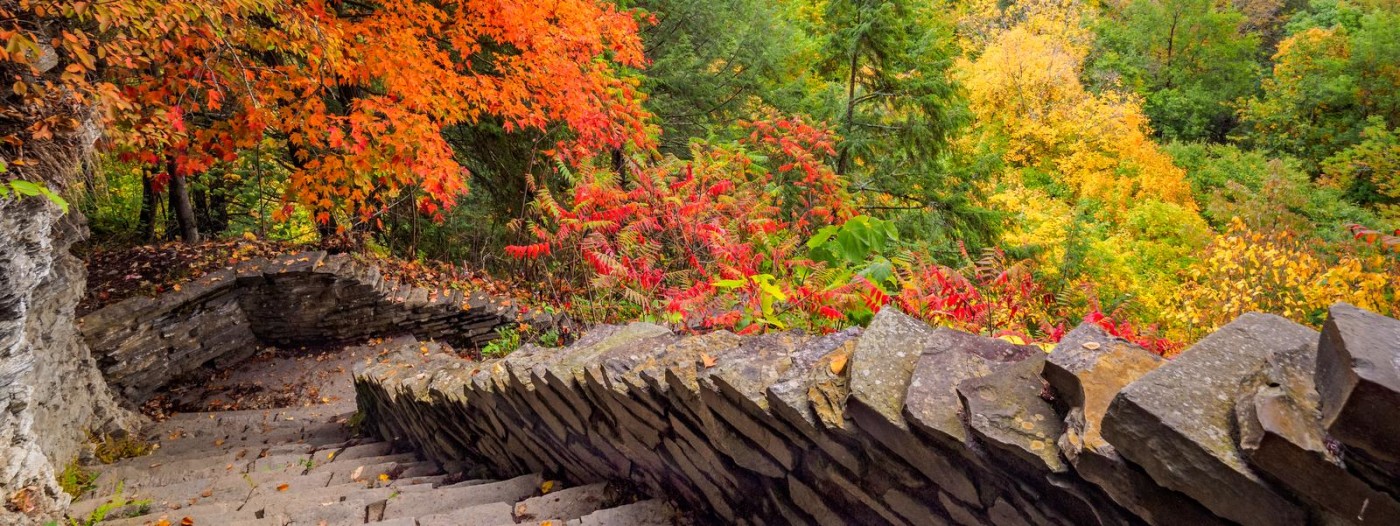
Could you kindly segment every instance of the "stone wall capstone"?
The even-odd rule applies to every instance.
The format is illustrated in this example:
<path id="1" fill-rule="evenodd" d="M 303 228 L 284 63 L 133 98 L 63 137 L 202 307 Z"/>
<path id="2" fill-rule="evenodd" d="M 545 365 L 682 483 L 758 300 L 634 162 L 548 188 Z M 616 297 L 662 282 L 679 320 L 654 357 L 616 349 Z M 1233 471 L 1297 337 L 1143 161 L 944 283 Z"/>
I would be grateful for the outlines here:
<path id="1" fill-rule="evenodd" d="M 287 255 L 272 260 L 257 258 L 203 276 L 173 292 L 156 297 L 133 297 L 81 317 L 79 325 L 109 384 L 131 402 L 143 402 L 165 384 L 201 367 L 232 364 L 252 356 L 260 345 L 298 345 L 346 342 L 405 333 L 424 339 L 437 339 L 463 346 L 479 345 L 492 338 L 495 328 L 523 321 L 538 327 L 550 327 L 560 320 L 539 310 L 526 310 L 512 300 L 451 289 L 432 290 L 405 285 L 382 277 L 377 266 L 347 255 L 317 251 Z"/>
<path id="2" fill-rule="evenodd" d="M 820 524 L 1019 525 L 1400 524 L 1395 458 L 1400 434 L 1382 434 L 1400 419 L 1400 322 L 1339 303 L 1321 334 L 1277 316 L 1248 313 L 1170 361 L 1087 324 L 1072 331 L 1052 352 L 946 329 L 934 329 L 893 309 L 882 310 L 869 327 L 818 337 L 789 333 L 742 337 L 724 331 L 683 337 L 650 323 L 598 327 L 567 348 L 526 347 L 502 359 L 476 363 L 409 345 L 355 371 L 359 404 L 369 426 L 384 437 L 409 440 L 436 461 L 488 465 L 499 475 L 544 471 L 579 482 L 620 480 L 710 514 L 716 522 L 746 524 Z"/>

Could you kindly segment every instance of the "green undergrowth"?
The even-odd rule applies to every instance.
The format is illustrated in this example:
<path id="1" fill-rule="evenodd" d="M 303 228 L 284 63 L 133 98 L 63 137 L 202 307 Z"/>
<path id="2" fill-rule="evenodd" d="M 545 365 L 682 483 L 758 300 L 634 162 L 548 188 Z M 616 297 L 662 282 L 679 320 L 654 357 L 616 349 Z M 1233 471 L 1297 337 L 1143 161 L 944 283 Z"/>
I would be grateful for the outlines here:
<path id="1" fill-rule="evenodd" d="M 90 433 L 89 438 L 94 447 L 94 455 L 102 464 L 111 464 L 125 459 L 143 456 L 151 453 L 154 449 L 151 444 L 138 440 L 129 434 L 119 437 L 107 434 L 100 434 Z"/>
<path id="2" fill-rule="evenodd" d="M 147 499 L 128 500 L 124 494 L 124 484 L 119 483 L 113 496 L 85 517 L 76 518 L 72 517 L 67 518 L 67 526 L 94 526 L 106 520 L 115 512 L 122 511 L 122 517 L 134 517 L 146 514 L 150 511 L 151 500 Z"/>
<path id="3" fill-rule="evenodd" d="M 480 352 L 482 359 L 502 358 L 514 352 L 527 342 L 543 347 L 561 347 L 564 343 L 564 338 L 556 328 L 545 331 L 534 331 L 527 328 L 523 330 L 518 327 L 501 327 L 496 329 L 497 337 L 482 348 Z"/>
<path id="4" fill-rule="evenodd" d="M 72 496 L 77 497 L 93 489 L 95 483 L 96 475 L 83 468 L 76 459 L 67 465 L 58 478 L 59 485 L 65 492 Z"/>

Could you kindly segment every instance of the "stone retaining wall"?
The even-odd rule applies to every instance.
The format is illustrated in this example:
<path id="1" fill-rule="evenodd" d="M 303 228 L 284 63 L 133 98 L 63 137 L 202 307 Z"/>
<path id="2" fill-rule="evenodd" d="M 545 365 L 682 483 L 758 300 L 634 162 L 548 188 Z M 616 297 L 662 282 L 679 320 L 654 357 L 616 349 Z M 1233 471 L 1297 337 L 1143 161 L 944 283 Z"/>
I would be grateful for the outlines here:
<path id="1" fill-rule="evenodd" d="M 164 384 L 203 366 L 231 364 L 252 356 L 260 345 L 295 345 L 346 342 L 377 336 L 409 333 L 423 339 L 439 339 L 463 346 L 475 346 L 492 339 L 495 328 L 523 321 L 542 327 L 555 323 L 553 317 L 539 311 L 526 311 L 512 301 L 493 298 L 483 293 L 466 294 L 452 289 L 432 290 L 408 286 L 383 278 L 374 264 L 358 261 L 349 255 L 306 252 L 269 260 L 258 258 L 204 276 L 160 297 L 134 297 L 86 315 L 78 323 L 109 384 L 131 401 L 142 402 Z"/>
<path id="2" fill-rule="evenodd" d="M 503 475 L 544 471 L 582 482 L 621 479 L 710 514 L 717 522 L 757 524 L 1179 524 L 1186 525 L 1399 524 L 1400 322 L 1342 304 L 1334 307 L 1323 334 L 1271 315 L 1249 313 L 1169 362 L 1087 324 L 1070 333 L 1053 352 L 928 326 L 888 308 L 869 327 L 815 338 L 791 333 L 744 338 L 725 332 L 683 338 L 650 323 L 597 328 L 566 349 L 526 347 L 504 359 L 477 364 L 413 344 L 355 372 L 360 409 L 381 436 L 411 440 L 434 460 L 483 462 Z"/>

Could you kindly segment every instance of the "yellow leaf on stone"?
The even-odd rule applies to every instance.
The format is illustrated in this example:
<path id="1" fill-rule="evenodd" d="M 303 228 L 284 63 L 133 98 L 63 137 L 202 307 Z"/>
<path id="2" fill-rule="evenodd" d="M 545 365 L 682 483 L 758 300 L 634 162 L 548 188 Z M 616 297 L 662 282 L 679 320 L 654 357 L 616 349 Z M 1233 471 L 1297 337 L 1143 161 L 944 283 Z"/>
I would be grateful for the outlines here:
<path id="1" fill-rule="evenodd" d="M 378 477 L 379 481 L 384 482 L 390 481 L 389 480 L 389 475 L 385 473 L 381 473 Z"/>
<path id="2" fill-rule="evenodd" d="M 555 485 L 555 481 L 551 480 L 546 480 L 541 484 L 540 488 L 542 494 L 546 494 L 550 493 L 553 489 Z"/>
<path id="3" fill-rule="evenodd" d="M 833 375 L 840 375 L 844 371 L 849 359 L 849 354 L 842 354 L 834 357 L 831 361 L 828 367 Z"/>
<path id="4" fill-rule="evenodd" d="M 1025 345 L 1025 340 L 1019 336 L 1011 334 L 1005 334 L 997 338 L 1015 345 Z"/>

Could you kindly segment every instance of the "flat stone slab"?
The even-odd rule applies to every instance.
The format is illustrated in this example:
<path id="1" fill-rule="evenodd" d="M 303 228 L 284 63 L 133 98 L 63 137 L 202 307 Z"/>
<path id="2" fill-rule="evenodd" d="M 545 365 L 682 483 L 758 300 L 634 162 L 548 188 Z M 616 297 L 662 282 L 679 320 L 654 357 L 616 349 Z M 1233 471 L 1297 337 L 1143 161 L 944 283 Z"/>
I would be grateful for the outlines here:
<path id="1" fill-rule="evenodd" d="M 891 307 L 886 307 L 876 315 L 858 343 L 850 361 L 850 395 L 848 406 L 857 420 L 879 418 L 901 429 L 907 428 L 902 413 L 907 389 L 911 381 L 915 364 L 934 332 L 931 327 Z"/>
<path id="2" fill-rule="evenodd" d="M 1068 469 L 1060 454 L 1056 443 L 1064 428 L 1064 424 L 1047 401 L 1042 398 L 1045 388 L 1041 375 L 1045 360 L 1043 356 L 1036 356 L 1018 362 L 986 376 L 965 380 L 958 385 L 957 393 L 968 416 L 969 426 L 978 439 L 992 448 L 1027 463 L 1037 470 L 1060 473 Z"/>
<path id="3" fill-rule="evenodd" d="M 652 499 L 614 508 L 601 510 L 568 522 L 568 526 L 612 526 L 619 525 L 642 526 L 671 526 L 677 523 L 678 513 L 672 506 L 661 500 Z"/>
<path id="4" fill-rule="evenodd" d="M 618 496 L 607 484 L 598 483 L 554 491 L 546 494 L 521 501 L 514 505 L 513 512 L 515 522 L 558 520 L 563 521 L 580 518 L 603 508 L 611 506 Z"/>
<path id="5" fill-rule="evenodd" d="M 1400 414 L 1400 321 L 1375 314 L 1345 303 L 1339 303 L 1331 308 L 1319 343 L 1316 376 L 1317 389 L 1321 398 L 1323 422 L 1330 434 L 1346 445 L 1391 468 L 1400 468 L 1400 418 L 1392 416 Z M 1387 418 L 1377 418 L 1381 415 L 1392 415 Z"/>
<path id="6" fill-rule="evenodd" d="M 1015 345 L 1003 340 L 970 334 L 941 327 L 934 331 L 921 349 L 908 390 L 903 411 L 908 422 L 918 430 L 953 447 L 960 447 L 968 440 L 957 388 L 962 381 L 987 376 L 1011 364 L 1043 353 L 1036 347 Z"/>
<path id="7" fill-rule="evenodd" d="M 1162 486 L 1190 496 L 1221 517 L 1246 525 L 1289 525 L 1302 523 L 1304 515 L 1297 505 L 1281 495 L 1247 464 L 1234 438 L 1236 400 L 1257 390 L 1267 381 L 1264 371 L 1269 362 L 1287 354 L 1301 354 L 1305 359 L 1315 359 L 1317 332 L 1277 316 L 1249 313 L 1208 336 L 1182 354 L 1124 388 L 1112 402 L 1103 423 L 1103 436 L 1118 449 L 1121 455 L 1141 467 Z"/>
<path id="8" fill-rule="evenodd" d="M 435 514 L 478 505 L 503 502 L 513 504 L 538 492 L 542 479 L 538 473 L 514 478 L 509 480 L 427 492 L 421 492 L 401 495 L 389 501 L 384 513 L 384 519 Z"/>

